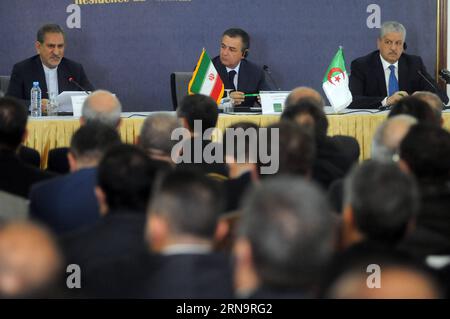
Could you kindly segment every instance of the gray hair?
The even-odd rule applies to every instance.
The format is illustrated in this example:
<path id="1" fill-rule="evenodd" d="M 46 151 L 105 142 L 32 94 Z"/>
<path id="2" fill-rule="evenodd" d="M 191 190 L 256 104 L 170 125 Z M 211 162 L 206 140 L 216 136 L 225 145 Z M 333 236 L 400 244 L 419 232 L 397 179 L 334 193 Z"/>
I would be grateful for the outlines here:
<path id="1" fill-rule="evenodd" d="M 88 96 L 85 100 L 82 107 L 82 117 L 85 119 L 86 123 L 93 122 L 99 122 L 108 125 L 112 127 L 116 127 L 119 123 L 120 117 L 122 110 L 122 106 L 120 102 L 111 92 L 104 90 L 97 90 Z M 100 112 L 95 109 L 95 105 L 92 105 L 91 101 L 97 94 L 108 94 L 114 97 L 115 103 L 112 110 L 107 112 L 105 111 Z"/>
<path id="2" fill-rule="evenodd" d="M 270 286 L 307 288 L 317 279 L 318 271 L 327 261 L 331 254 L 334 236 L 334 219 L 325 196 L 317 186 L 301 178 L 282 176 L 269 179 L 253 189 L 245 198 L 243 205 L 240 234 L 249 241 L 252 249 L 253 261 L 262 284 Z"/>
<path id="3" fill-rule="evenodd" d="M 388 119 L 381 124 L 378 128 L 374 135 L 372 143 L 371 156 L 372 159 L 381 162 L 393 162 L 394 156 L 398 151 L 400 143 L 404 136 L 399 136 L 393 133 L 394 129 L 399 126 L 410 127 L 418 123 L 417 119 L 409 115 L 401 114 Z"/>
<path id="4" fill-rule="evenodd" d="M 387 33 L 398 32 L 396 33 L 401 33 L 403 36 L 403 41 L 405 41 L 406 37 L 406 30 L 404 26 L 400 23 L 395 21 L 388 21 L 383 23 L 380 29 L 380 34 L 379 38 L 382 39 Z"/>
<path id="5" fill-rule="evenodd" d="M 149 115 L 145 120 L 140 131 L 139 145 L 146 151 L 157 150 L 162 152 L 167 155 L 170 155 L 173 147 L 178 141 L 171 139 L 172 132 L 176 129 L 182 127 L 180 120 L 175 115 L 167 113 L 158 113 Z"/>
<path id="6" fill-rule="evenodd" d="M 345 204 L 351 206 L 353 213 L 356 227 L 366 238 L 371 240 L 393 244 L 401 239 L 405 236 L 407 230 L 407 226 L 419 209 L 419 193 L 417 185 L 413 177 L 401 171 L 398 165 L 394 163 L 383 163 L 369 160 L 363 163 L 359 166 L 354 167 L 345 181 L 344 188 L 345 189 L 344 198 Z"/>
<path id="7" fill-rule="evenodd" d="M 41 44 L 44 43 L 44 39 L 46 34 L 49 33 L 61 33 L 65 40 L 65 34 L 63 30 L 59 25 L 55 24 L 45 24 L 38 30 L 37 35 L 37 41 L 41 43 Z"/>

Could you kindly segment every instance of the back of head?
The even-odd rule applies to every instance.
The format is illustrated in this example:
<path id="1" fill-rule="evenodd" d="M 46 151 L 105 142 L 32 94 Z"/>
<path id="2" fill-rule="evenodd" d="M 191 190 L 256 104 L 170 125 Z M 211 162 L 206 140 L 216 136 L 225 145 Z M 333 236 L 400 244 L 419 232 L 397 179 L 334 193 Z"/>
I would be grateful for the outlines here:
<path id="1" fill-rule="evenodd" d="M 98 163 L 106 151 L 110 148 L 121 143 L 121 139 L 117 131 L 108 125 L 93 122 L 80 127 L 74 134 L 71 140 L 70 151 L 77 161 L 81 161 Z"/>
<path id="2" fill-rule="evenodd" d="M 240 37 L 242 41 L 243 46 L 242 47 L 242 51 L 244 52 L 250 48 L 250 38 L 248 34 L 245 30 L 238 28 L 232 28 L 225 30 L 222 36 L 222 37 L 227 36 L 233 38 Z"/>
<path id="3" fill-rule="evenodd" d="M 216 103 L 213 99 L 208 96 L 197 94 L 189 95 L 184 98 L 181 103 L 177 109 L 177 115 L 178 117 L 186 120 L 190 131 L 194 131 L 195 126 L 194 125 L 195 121 L 202 125 L 202 131 L 197 133 L 204 133 L 207 129 L 215 127 L 217 122 L 218 116 L 218 108 Z"/>
<path id="4" fill-rule="evenodd" d="M 145 120 L 141 129 L 139 140 L 139 145 L 150 155 L 157 153 L 164 155 L 170 155 L 173 147 L 176 145 L 177 141 L 171 139 L 172 133 L 174 130 L 181 127 L 181 123 L 177 117 L 171 114 L 161 113 L 156 113 L 148 116 Z"/>
<path id="5" fill-rule="evenodd" d="M 297 124 L 287 121 L 279 121 L 281 122 L 269 126 L 267 129 L 268 140 L 267 145 L 269 154 L 273 157 L 275 152 L 278 152 L 279 169 L 277 174 L 291 174 L 303 176 L 307 176 L 311 171 L 316 152 L 315 144 L 312 134 L 304 128 Z M 278 136 L 278 141 L 272 139 Z M 260 131 L 264 131 L 263 127 Z M 273 148 L 274 145 L 278 147 Z"/>
<path id="6" fill-rule="evenodd" d="M 105 194 L 109 211 L 116 211 L 120 210 L 141 212 L 144 213 L 151 191 L 156 176 L 161 166 L 148 158 L 144 152 L 135 146 L 123 144 L 111 148 L 106 152 L 98 167 L 98 186 L 102 189 Z"/>
<path id="7" fill-rule="evenodd" d="M 213 239 L 218 219 L 223 209 L 223 200 L 221 193 L 220 185 L 215 181 L 195 171 L 189 171 L 178 170 L 173 172 L 169 172 L 158 181 L 149 209 L 149 214 L 159 215 L 166 220 L 170 228 L 169 232 L 174 236 L 189 236 L 201 239 L 211 240 Z"/>
<path id="8" fill-rule="evenodd" d="M 13 98 L 5 97 L 7 98 L 0 98 L 0 149 L 12 150 L 16 150 L 21 143 L 25 133 L 27 122 L 28 116 L 26 108 L 17 100 Z"/>
<path id="9" fill-rule="evenodd" d="M 62 264 L 62 259 L 54 239 L 46 230 L 36 225 L 29 222 L 14 222 L 0 227 L 0 296 L 8 298 L 36 298 L 49 297 L 50 289 L 59 274 Z"/>
<path id="10" fill-rule="evenodd" d="M 418 210 L 418 193 L 417 186 L 413 178 L 400 170 L 400 168 L 394 163 L 382 163 L 374 161 L 366 161 L 359 166 L 354 168 L 345 182 L 345 204 L 351 206 L 353 213 L 353 219 L 358 230 L 365 238 L 373 241 L 390 245 L 394 245 L 405 236 L 408 224 L 412 219 Z"/>
<path id="11" fill-rule="evenodd" d="M 231 158 L 238 163 L 257 163 L 258 158 L 258 136 L 259 126 L 253 123 L 244 121 L 231 125 L 225 129 L 225 132 L 223 136 L 223 142 L 224 156 Z"/>
<path id="12" fill-rule="evenodd" d="M 388 118 L 392 117 L 396 115 L 405 114 L 410 115 L 416 118 L 419 123 L 427 123 L 433 125 L 440 126 L 440 118 L 436 117 L 434 112 L 430 106 L 425 102 L 418 98 L 413 96 L 410 96 L 403 98 L 395 105 L 391 109 L 388 115 Z"/>
<path id="13" fill-rule="evenodd" d="M 445 106 L 442 101 L 440 97 L 436 94 L 428 91 L 416 91 L 412 96 L 416 97 L 425 102 L 431 107 L 435 114 L 436 118 L 441 119 L 442 117 L 442 111 Z"/>
<path id="14" fill-rule="evenodd" d="M 315 99 L 309 98 L 304 98 L 296 103 L 286 107 L 283 111 L 281 116 L 281 120 L 286 120 L 293 121 L 299 124 L 308 128 L 314 132 L 316 139 L 320 140 L 325 138 L 327 133 L 328 127 L 328 121 L 322 107 Z"/>
<path id="15" fill-rule="evenodd" d="M 325 297 L 329 298 L 348 299 L 435 299 L 444 297 L 444 292 L 435 275 L 427 268 L 413 260 L 392 252 L 383 252 L 379 251 L 351 256 L 342 262 L 346 263 L 341 270 L 332 281 L 326 293 Z"/>
<path id="16" fill-rule="evenodd" d="M 317 187 L 300 178 L 288 177 L 284 176 L 265 181 L 246 195 L 242 208 L 241 236 L 250 242 L 254 266 L 262 284 L 272 287 L 306 289 L 315 282 L 320 270 L 326 263 L 332 252 L 334 227 L 333 218 L 326 199 Z"/>
<path id="17" fill-rule="evenodd" d="M 371 157 L 374 160 L 382 162 L 392 162 L 398 151 L 401 142 L 408 132 L 411 126 L 415 125 L 417 123 L 417 119 L 409 115 L 403 114 L 401 115 L 397 115 L 390 118 L 385 121 L 380 125 L 375 133 L 372 144 Z"/>
<path id="18" fill-rule="evenodd" d="M 82 111 L 82 118 L 86 123 L 95 122 L 100 122 L 104 124 L 108 125 L 112 127 L 117 127 L 120 121 L 120 116 L 122 111 L 122 107 L 120 102 L 111 92 L 104 90 L 97 90 L 89 95 L 86 99 L 83 104 Z"/>
<path id="19" fill-rule="evenodd" d="M 450 177 L 450 133 L 442 128 L 430 125 L 421 125 L 419 124 L 412 127 L 401 143 L 400 148 L 400 158 L 407 163 L 408 167 L 420 182 L 447 182 Z"/>
<path id="20" fill-rule="evenodd" d="M 307 87 L 298 87 L 294 89 L 293 89 L 288 96 L 285 102 L 285 108 L 296 104 L 304 100 L 305 99 L 310 99 L 314 100 L 322 109 L 325 105 L 325 103 L 323 99 L 323 98 L 319 92 L 311 88 Z"/>

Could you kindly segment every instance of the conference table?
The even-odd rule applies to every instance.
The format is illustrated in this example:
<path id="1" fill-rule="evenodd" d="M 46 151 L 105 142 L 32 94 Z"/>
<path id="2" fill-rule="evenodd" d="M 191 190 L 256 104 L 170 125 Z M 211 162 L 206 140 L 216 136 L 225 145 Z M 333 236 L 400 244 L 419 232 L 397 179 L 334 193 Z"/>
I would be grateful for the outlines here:
<path id="1" fill-rule="evenodd" d="M 53 117 L 30 118 L 27 126 L 28 132 L 28 136 L 25 142 L 26 146 L 36 149 L 41 155 L 41 167 L 45 169 L 47 165 L 48 153 L 53 148 L 69 146 L 72 135 L 80 127 L 79 118 L 70 116 L 59 116 Z M 345 135 L 355 137 L 359 143 L 361 149 L 360 160 L 362 160 L 370 158 L 371 142 L 376 129 L 387 116 L 387 112 L 377 112 L 373 110 L 347 110 L 341 114 L 330 114 L 328 109 L 327 116 L 329 122 L 328 135 Z M 142 125 L 146 117 L 155 112 L 139 112 L 135 113 L 122 113 L 121 124 L 119 129 L 122 141 L 131 144 L 136 143 Z M 256 124 L 261 127 L 265 127 L 279 120 L 279 115 L 243 114 L 220 114 L 218 119 L 217 128 L 223 131 L 227 127 L 233 124 L 243 121 L 248 121 Z M 450 130 L 450 111 L 443 111 L 444 127 Z"/>

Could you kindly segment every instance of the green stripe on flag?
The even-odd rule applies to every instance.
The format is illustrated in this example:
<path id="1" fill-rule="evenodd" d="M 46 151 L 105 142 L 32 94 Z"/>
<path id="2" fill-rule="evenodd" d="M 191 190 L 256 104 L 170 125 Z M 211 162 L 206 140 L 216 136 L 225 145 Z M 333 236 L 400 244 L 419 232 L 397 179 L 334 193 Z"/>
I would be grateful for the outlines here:
<path id="1" fill-rule="evenodd" d="M 212 63 L 209 57 L 206 53 L 204 54 L 198 70 L 195 78 L 193 83 L 191 87 L 191 92 L 195 93 L 199 93 L 204 81 L 206 77 L 206 74 L 211 63 Z"/>
<path id="2" fill-rule="evenodd" d="M 323 79 L 323 83 L 328 81 L 328 76 L 330 72 L 333 68 L 338 68 L 342 70 L 342 72 L 346 72 L 344 55 L 343 52 L 342 47 L 340 47 L 332 60 L 325 74 Z"/>

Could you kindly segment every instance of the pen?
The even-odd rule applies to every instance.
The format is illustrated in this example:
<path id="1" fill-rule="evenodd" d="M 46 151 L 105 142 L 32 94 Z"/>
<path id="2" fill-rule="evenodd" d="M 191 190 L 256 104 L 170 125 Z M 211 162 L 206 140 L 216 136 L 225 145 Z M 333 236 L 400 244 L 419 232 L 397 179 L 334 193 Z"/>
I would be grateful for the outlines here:
<path id="1" fill-rule="evenodd" d="M 259 94 L 244 94 L 244 97 L 254 97 L 259 96 Z"/>

